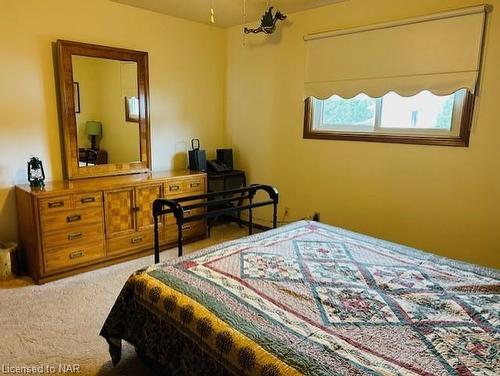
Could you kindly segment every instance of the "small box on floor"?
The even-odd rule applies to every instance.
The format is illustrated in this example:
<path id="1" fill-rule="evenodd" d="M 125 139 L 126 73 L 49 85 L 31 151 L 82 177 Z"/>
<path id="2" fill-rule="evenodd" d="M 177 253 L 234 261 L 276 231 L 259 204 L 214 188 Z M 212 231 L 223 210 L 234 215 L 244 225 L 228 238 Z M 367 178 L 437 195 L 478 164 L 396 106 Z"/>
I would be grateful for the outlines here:
<path id="1" fill-rule="evenodd" d="M 5 280 L 13 278 L 18 274 L 17 249 L 17 244 L 13 243 L 0 243 L 0 280 Z"/>

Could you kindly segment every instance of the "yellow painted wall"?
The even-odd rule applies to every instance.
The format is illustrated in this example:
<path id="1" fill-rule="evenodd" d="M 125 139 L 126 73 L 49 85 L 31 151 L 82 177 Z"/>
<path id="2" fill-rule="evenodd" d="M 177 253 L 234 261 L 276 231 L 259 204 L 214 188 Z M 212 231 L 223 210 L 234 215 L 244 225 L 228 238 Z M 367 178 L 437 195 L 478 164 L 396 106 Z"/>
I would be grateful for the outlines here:
<path id="1" fill-rule="evenodd" d="M 470 148 L 460 148 L 302 139 L 303 130 L 304 34 L 340 28 L 346 28 L 422 15 L 450 9 L 480 4 L 479 0 L 350 0 L 331 6 L 289 15 L 289 21 L 279 25 L 279 32 L 273 36 L 251 35 L 243 47 L 242 27 L 235 27 L 228 30 L 227 71 L 227 111 L 225 143 L 235 149 L 237 166 L 249 171 L 250 181 L 275 184 L 281 192 L 281 218 L 284 207 L 289 207 L 291 219 L 309 216 L 315 211 L 321 211 L 322 221 L 378 237 L 398 242 L 446 256 L 500 268 L 500 132 L 498 91 L 500 86 L 500 0 L 489 0 L 496 8 L 491 15 L 487 37 L 482 86 L 475 116 Z"/>
<path id="2" fill-rule="evenodd" d="M 26 162 L 32 154 L 42 158 L 49 181 L 62 179 L 61 143 L 57 106 L 55 69 L 52 43 L 59 39 L 65 39 L 132 49 L 149 51 L 153 169 L 185 168 L 187 144 L 192 137 L 200 138 L 205 149 L 214 150 L 223 138 L 225 91 L 225 34 L 224 30 L 147 11 L 103 0 L 1 0 L 0 18 L 0 240 L 8 240 L 17 238 L 15 203 L 12 185 L 26 182 Z"/>

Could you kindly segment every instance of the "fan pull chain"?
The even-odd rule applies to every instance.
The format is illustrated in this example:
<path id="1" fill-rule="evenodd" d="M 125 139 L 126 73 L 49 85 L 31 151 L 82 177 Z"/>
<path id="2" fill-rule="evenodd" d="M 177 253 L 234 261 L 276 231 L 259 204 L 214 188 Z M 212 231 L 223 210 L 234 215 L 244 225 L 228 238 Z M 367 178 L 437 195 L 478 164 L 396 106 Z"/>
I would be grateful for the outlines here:
<path id="1" fill-rule="evenodd" d="M 247 7 L 246 0 L 243 0 L 243 20 L 244 28 L 246 27 L 247 21 Z M 243 32 L 243 46 L 246 46 L 246 34 L 247 33 Z"/>
<path id="2" fill-rule="evenodd" d="M 214 4 L 215 0 L 212 0 L 211 4 L 210 17 L 210 22 L 211 24 L 215 24 L 215 19 Z"/>

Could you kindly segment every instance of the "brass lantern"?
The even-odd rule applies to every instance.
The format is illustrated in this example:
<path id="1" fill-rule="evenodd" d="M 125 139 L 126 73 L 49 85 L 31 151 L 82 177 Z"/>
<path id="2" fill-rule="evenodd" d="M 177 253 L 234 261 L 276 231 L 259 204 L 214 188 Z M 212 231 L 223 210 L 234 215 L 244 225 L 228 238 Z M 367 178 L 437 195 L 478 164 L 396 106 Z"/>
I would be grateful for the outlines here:
<path id="1" fill-rule="evenodd" d="M 27 162 L 28 181 L 30 182 L 30 186 L 40 188 L 45 186 L 44 179 L 45 181 L 45 176 L 42 162 L 38 157 L 33 157 Z"/>

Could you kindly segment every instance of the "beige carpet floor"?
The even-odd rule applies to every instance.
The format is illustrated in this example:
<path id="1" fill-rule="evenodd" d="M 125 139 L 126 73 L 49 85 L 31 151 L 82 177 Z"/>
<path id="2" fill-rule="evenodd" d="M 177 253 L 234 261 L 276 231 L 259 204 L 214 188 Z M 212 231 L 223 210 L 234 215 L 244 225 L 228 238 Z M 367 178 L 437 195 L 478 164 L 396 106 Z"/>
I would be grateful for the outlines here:
<path id="1" fill-rule="evenodd" d="M 60 364 L 79 364 L 82 375 L 154 375 L 138 359 L 132 346 L 124 344 L 123 358 L 117 367 L 113 368 L 109 357 L 107 344 L 103 338 L 99 336 L 99 332 L 108 313 L 128 276 L 139 268 L 153 263 L 153 255 L 48 283 L 40 286 L 36 285 L 27 277 L 0 282 L 0 375 L 4 366 L 54 366 L 58 368 Z M 185 254 L 208 246 L 246 235 L 246 229 L 240 229 L 233 223 L 212 228 L 212 236 L 208 239 L 187 245 Z M 176 256 L 177 249 L 170 249 L 161 253 L 162 261 Z"/>

